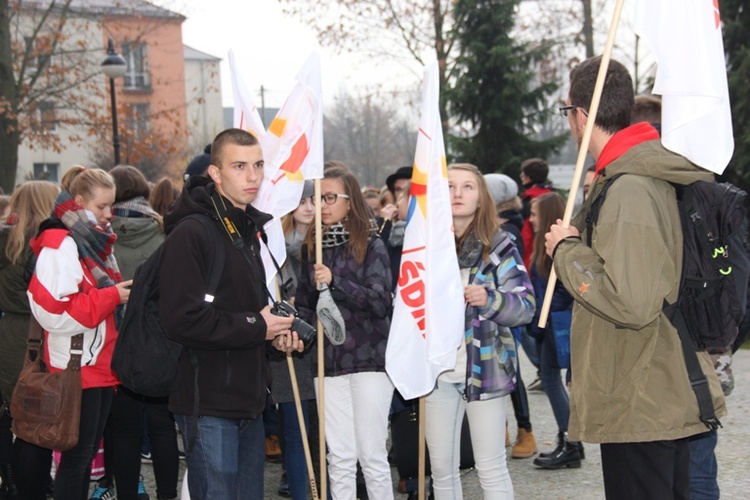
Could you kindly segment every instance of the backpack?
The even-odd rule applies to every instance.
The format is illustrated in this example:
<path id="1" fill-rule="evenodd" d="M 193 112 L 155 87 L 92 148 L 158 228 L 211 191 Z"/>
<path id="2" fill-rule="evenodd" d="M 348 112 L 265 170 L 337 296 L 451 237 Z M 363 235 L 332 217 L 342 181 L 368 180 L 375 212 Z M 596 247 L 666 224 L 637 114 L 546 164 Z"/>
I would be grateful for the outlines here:
<path id="1" fill-rule="evenodd" d="M 164 242 L 152 255 L 137 268 L 133 280 L 133 284 L 122 324 L 119 329 L 111 364 L 112 369 L 126 388 L 138 394 L 153 397 L 165 397 L 169 395 L 177 373 L 178 362 L 183 350 L 183 346 L 167 338 L 159 322 L 159 272 Z M 225 255 L 223 240 L 216 226 L 207 215 L 191 214 L 177 223 L 191 218 L 200 222 L 206 232 L 206 237 L 214 242 L 215 247 L 210 265 L 209 282 L 205 301 L 211 302 L 217 289 L 224 265 Z"/>
<path id="2" fill-rule="evenodd" d="M 725 348 L 734 342 L 745 314 L 750 263 L 746 241 L 748 226 L 744 204 L 747 193 L 731 184 L 699 181 L 688 185 L 673 185 L 676 191 L 679 213 L 683 235 L 683 261 L 677 301 L 673 305 L 664 301 L 663 311 L 679 333 L 691 384 L 698 400 L 702 420 L 710 429 L 721 425 L 716 419 L 707 381 L 701 369 L 695 352 L 713 348 Z M 593 203 L 586 217 L 587 243 L 591 247 L 592 229 L 596 222 L 607 191 L 622 173 L 608 180 Z"/>

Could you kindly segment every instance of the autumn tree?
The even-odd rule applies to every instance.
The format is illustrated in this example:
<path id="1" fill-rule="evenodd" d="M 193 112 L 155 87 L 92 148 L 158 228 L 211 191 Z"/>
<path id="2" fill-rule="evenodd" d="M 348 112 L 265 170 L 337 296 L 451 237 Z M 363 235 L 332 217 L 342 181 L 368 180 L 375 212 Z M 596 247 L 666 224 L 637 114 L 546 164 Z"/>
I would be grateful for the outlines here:
<path id="1" fill-rule="evenodd" d="M 140 0 L 94 4 L 69 0 L 41 0 L 34 2 L 23 2 L 19 0 L 0 0 L 0 151 L 0 184 L 7 192 L 13 188 L 19 161 L 19 145 L 56 153 L 73 148 L 81 163 L 88 164 L 96 149 L 103 149 L 111 144 L 111 113 L 109 109 L 108 86 L 99 66 L 105 52 L 106 35 L 112 36 L 111 27 L 120 33 L 129 28 L 128 39 L 134 44 L 147 37 L 158 38 L 160 28 L 168 23 L 181 23 L 183 18 L 177 14 L 160 15 L 164 10 Z M 121 121 L 120 132 L 125 147 L 132 146 L 130 158 L 134 164 L 153 162 L 148 157 L 152 151 L 158 151 L 168 164 L 183 163 L 185 152 L 184 102 L 178 106 L 155 106 L 150 120 L 161 120 L 148 136 L 138 131 L 139 138 L 147 137 L 149 142 L 131 140 L 134 132 L 127 128 L 127 121 Z M 121 93 L 122 82 L 118 82 L 118 110 L 124 119 L 129 111 Z M 184 77 L 177 82 L 184 87 Z"/>
<path id="2" fill-rule="evenodd" d="M 325 159 L 342 161 L 354 171 L 362 185 L 383 186 L 386 177 L 395 171 L 400 166 L 412 164 L 416 147 L 417 125 L 404 118 L 406 113 L 392 105 L 392 101 L 377 93 L 357 96 L 340 91 L 333 106 L 327 109 L 324 129 Z"/>

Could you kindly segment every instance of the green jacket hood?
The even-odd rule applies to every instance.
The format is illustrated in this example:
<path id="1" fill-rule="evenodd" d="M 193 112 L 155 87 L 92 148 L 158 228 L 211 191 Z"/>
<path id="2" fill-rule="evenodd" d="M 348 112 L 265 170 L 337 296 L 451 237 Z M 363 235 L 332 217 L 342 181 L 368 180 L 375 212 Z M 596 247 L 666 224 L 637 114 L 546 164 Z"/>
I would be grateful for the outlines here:
<path id="1" fill-rule="evenodd" d="M 161 233 L 161 228 L 158 222 L 154 219 L 150 217 L 142 217 L 137 218 L 131 217 L 114 217 L 111 222 L 112 230 L 117 236 L 117 245 L 130 248 L 138 248 L 146 244 Z"/>
<path id="2" fill-rule="evenodd" d="M 631 174 L 659 179 L 673 184 L 686 185 L 698 181 L 711 181 L 715 179 L 712 173 L 697 166 L 685 158 L 664 148 L 660 140 L 650 140 L 635 146 L 605 168 L 602 173 L 603 180 L 618 174 Z"/>

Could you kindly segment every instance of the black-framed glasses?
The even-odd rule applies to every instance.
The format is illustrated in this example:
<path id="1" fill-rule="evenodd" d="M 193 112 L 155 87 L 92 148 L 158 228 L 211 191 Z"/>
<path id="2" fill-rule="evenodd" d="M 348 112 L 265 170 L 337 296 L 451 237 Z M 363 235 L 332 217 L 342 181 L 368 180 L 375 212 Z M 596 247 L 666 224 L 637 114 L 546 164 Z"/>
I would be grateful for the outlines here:
<path id="1" fill-rule="evenodd" d="M 321 197 L 324 203 L 328 205 L 333 205 L 337 200 L 339 198 L 349 199 L 350 197 L 345 194 L 329 193 L 327 194 L 321 196 Z"/>
<path id="2" fill-rule="evenodd" d="M 565 105 L 567 106 L 563 106 L 559 107 L 559 110 L 560 114 L 563 118 L 567 118 L 570 111 L 577 109 L 581 109 L 584 115 L 584 116 L 588 117 L 588 111 L 583 108 L 579 106 L 571 105 Z"/>

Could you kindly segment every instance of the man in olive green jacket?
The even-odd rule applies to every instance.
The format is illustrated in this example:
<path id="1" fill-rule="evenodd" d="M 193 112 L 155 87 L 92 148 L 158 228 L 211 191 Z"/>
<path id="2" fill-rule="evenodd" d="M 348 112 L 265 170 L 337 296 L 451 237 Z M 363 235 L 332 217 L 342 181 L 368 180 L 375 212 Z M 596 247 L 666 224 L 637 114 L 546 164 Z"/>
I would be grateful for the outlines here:
<path id="1" fill-rule="evenodd" d="M 696 398 L 690 387 L 679 336 L 662 311 L 663 301 L 676 301 L 682 265 L 682 233 L 673 185 L 712 180 L 714 176 L 662 147 L 657 131 L 645 122 L 629 126 L 633 102 L 632 79 L 623 65 L 611 60 L 589 148 L 596 161 L 597 176 L 586 202 L 569 229 L 555 224 L 546 236 L 547 251 L 553 258 L 557 276 L 576 300 L 571 329 L 572 380 L 569 431 L 573 440 L 601 443 L 603 476 L 607 498 L 654 499 L 688 498 L 688 437 L 708 430 L 700 420 Z M 568 105 L 560 109 L 568 118 L 572 133 L 580 146 L 601 58 L 591 58 L 572 69 Z M 607 180 L 617 174 L 625 174 L 610 187 L 591 235 L 591 247 L 587 246 L 586 214 Z M 717 417 L 727 414 L 722 393 L 708 355 L 699 352 L 699 360 L 710 383 Z"/>

